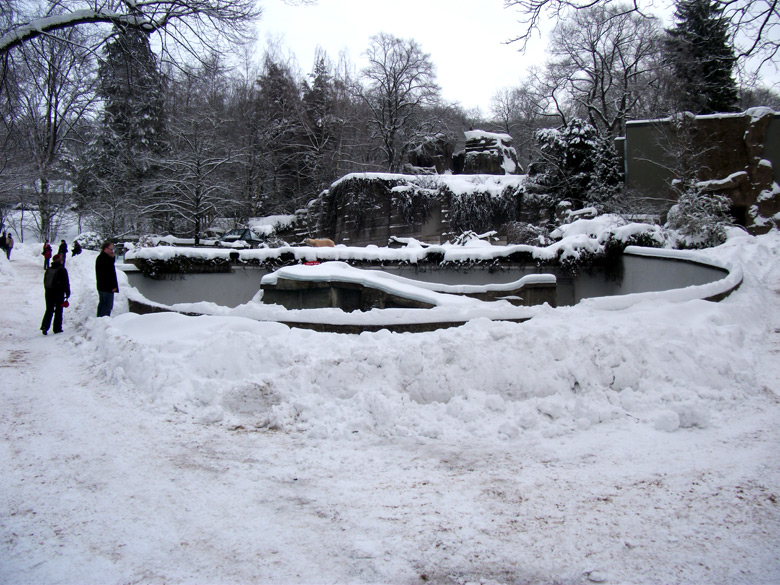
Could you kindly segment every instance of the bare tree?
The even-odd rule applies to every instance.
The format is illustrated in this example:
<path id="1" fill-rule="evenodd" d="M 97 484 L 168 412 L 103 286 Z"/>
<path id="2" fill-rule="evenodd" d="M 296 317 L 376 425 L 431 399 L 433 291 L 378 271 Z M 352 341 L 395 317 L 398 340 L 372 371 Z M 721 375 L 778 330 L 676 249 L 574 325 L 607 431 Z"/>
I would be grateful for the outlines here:
<path id="1" fill-rule="evenodd" d="M 334 114 L 341 124 L 341 131 L 336 148 L 337 152 L 334 171 L 337 177 L 347 172 L 358 170 L 367 171 L 384 170 L 385 164 L 374 145 L 373 135 L 375 131 L 370 122 L 372 115 L 371 110 L 361 96 L 362 90 L 355 67 L 346 52 L 342 50 L 334 69 Z"/>
<path id="2" fill-rule="evenodd" d="M 641 17 L 628 11 L 628 7 L 620 5 L 598 6 L 578 11 L 554 28 L 548 51 L 552 58 L 548 65 L 547 80 L 551 90 L 561 89 L 571 105 L 573 112 L 587 118 L 591 124 L 602 132 L 614 136 L 623 132 L 626 117 L 638 109 L 649 94 L 653 93 L 659 66 L 658 62 L 660 30 L 655 20 Z"/>
<path id="3" fill-rule="evenodd" d="M 94 86 L 96 78 L 93 59 L 79 48 L 83 36 L 76 30 L 58 32 L 57 38 L 41 37 L 26 43 L 17 64 L 24 71 L 20 89 L 23 96 L 16 128 L 19 148 L 26 154 L 25 189 L 33 194 L 33 202 L 37 211 L 38 235 L 43 238 L 50 238 L 53 222 L 69 202 L 69 178 L 65 168 L 68 143 L 76 138 L 76 133 L 83 120 L 91 114 L 95 98 Z"/>
<path id="4" fill-rule="evenodd" d="M 750 57 L 754 56 L 760 59 L 761 65 L 768 64 L 777 67 L 775 58 L 780 50 L 780 6 L 776 0 L 720 0 L 715 3 L 723 8 L 725 16 L 730 20 L 738 49 L 738 57 Z"/>
<path id="5" fill-rule="evenodd" d="M 404 40 L 385 33 L 373 36 L 366 54 L 370 65 L 361 71 L 361 80 L 367 84 L 359 88 L 359 95 L 371 111 L 371 124 L 378 134 L 383 154 L 389 171 L 396 172 L 402 167 L 404 149 L 409 143 L 415 124 L 415 118 L 427 106 L 434 106 L 439 100 L 439 88 L 436 83 L 435 68 L 430 58 L 414 40 Z"/>
<path id="6" fill-rule="evenodd" d="M 24 180 L 19 173 L 20 162 L 23 158 L 17 143 L 13 140 L 16 136 L 16 129 L 18 122 L 22 96 L 20 81 L 21 72 L 19 67 L 15 67 L 8 55 L 1 55 L 0 60 L 0 228 L 4 228 L 7 221 L 10 209 L 16 202 L 16 196 L 19 189 Z M 14 17 L 15 11 L 15 3 L 11 0 L 7 3 L 0 4 L 0 29 L 7 27 Z"/>
<path id="7" fill-rule="evenodd" d="M 246 50 L 242 64 L 242 69 L 236 73 L 230 81 L 228 107 L 228 120 L 225 130 L 232 138 L 233 144 L 237 151 L 237 162 L 232 168 L 232 180 L 235 186 L 235 205 L 231 208 L 222 210 L 223 216 L 233 218 L 236 227 L 247 219 L 258 215 L 262 190 L 262 156 L 260 138 L 260 117 L 258 111 L 258 99 L 259 89 L 256 81 L 260 75 L 259 66 L 255 63 L 251 54 Z"/>
<path id="8" fill-rule="evenodd" d="M 738 58 L 756 57 L 759 61 L 758 69 L 762 68 L 768 64 L 776 68 L 775 58 L 780 50 L 780 3 L 776 0 L 715 0 L 715 4 L 722 8 L 724 16 L 729 22 Z M 576 12 L 598 6 L 620 6 L 618 14 L 632 13 L 645 17 L 651 16 L 640 5 L 640 0 L 634 0 L 627 3 L 623 0 L 504 0 L 505 7 L 517 10 L 521 27 L 521 33 L 510 41 L 520 43 L 523 51 L 534 34 L 539 32 L 540 23 L 547 18 L 558 20 L 565 18 Z"/>
<path id="9" fill-rule="evenodd" d="M 148 202 L 143 210 L 144 215 L 157 218 L 169 233 L 185 233 L 192 236 L 197 244 L 204 231 L 216 217 L 225 215 L 222 210 L 233 206 L 234 194 L 237 190 L 229 174 L 230 167 L 236 164 L 238 150 L 227 133 L 227 78 L 218 56 L 212 55 L 207 64 L 180 76 L 172 85 L 170 101 L 175 113 L 168 128 L 170 148 L 157 160 L 158 171 L 153 187 L 158 196 Z"/>
<path id="10" fill-rule="evenodd" d="M 547 101 L 540 96 L 537 90 L 529 80 L 516 87 L 501 88 L 493 97 L 491 101 L 492 124 L 497 129 L 512 136 L 519 161 L 525 169 L 530 161 L 533 148 L 533 138 L 534 132 L 545 125 L 544 107 Z"/>
<path id="11" fill-rule="evenodd" d="M 219 135 L 220 121 L 214 112 L 201 112 L 196 115 L 187 113 L 178 118 L 171 128 L 171 140 L 174 150 L 158 161 L 161 171 L 156 186 L 164 196 L 153 202 L 144 209 L 145 214 L 158 217 L 163 216 L 168 219 L 167 231 L 188 233 L 197 243 L 214 218 L 223 216 L 221 210 L 231 206 L 233 192 L 232 185 L 226 178 L 227 168 L 236 163 L 236 153 L 227 146 Z"/>

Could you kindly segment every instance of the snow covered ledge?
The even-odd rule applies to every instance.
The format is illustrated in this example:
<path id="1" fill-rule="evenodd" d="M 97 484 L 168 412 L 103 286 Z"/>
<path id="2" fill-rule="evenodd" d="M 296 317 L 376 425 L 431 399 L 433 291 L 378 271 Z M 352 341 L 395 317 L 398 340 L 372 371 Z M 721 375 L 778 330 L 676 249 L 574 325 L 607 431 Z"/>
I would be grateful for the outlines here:
<path id="1" fill-rule="evenodd" d="M 651 248 L 635 246 L 629 246 L 624 250 L 624 254 L 692 263 L 723 270 L 726 274 L 724 278 L 705 284 L 667 290 L 628 294 L 619 296 L 597 297 L 582 300 L 581 304 L 600 310 L 621 310 L 641 302 L 654 300 L 674 302 L 683 302 L 698 299 L 717 302 L 727 297 L 741 285 L 743 280 L 743 274 L 740 266 L 714 261 L 694 251 Z"/>
<path id="2" fill-rule="evenodd" d="M 367 270 L 356 268 L 344 262 L 333 261 L 315 265 L 300 265 L 284 267 L 262 277 L 263 302 L 279 304 L 291 309 L 334 307 L 348 311 L 393 308 L 471 307 L 487 301 L 508 301 L 511 305 L 528 306 L 547 303 L 554 306 L 556 297 L 556 277 L 551 274 L 538 274 L 528 275 L 508 283 L 477 285 L 453 285 L 415 280 L 377 270 Z"/>

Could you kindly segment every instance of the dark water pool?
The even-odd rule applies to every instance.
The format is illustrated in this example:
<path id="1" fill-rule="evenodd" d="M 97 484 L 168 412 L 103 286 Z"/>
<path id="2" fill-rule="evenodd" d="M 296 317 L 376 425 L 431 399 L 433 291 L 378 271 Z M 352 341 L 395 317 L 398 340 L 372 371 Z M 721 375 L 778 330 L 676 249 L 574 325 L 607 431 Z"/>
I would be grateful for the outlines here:
<path id="1" fill-rule="evenodd" d="M 619 265 L 609 270 L 598 268 L 573 276 L 561 270 L 518 265 L 502 268 L 475 266 L 461 268 L 433 266 L 416 266 L 410 265 L 384 266 L 380 269 L 411 279 L 446 284 L 469 284 L 508 283 L 528 274 L 554 274 L 557 279 L 557 306 L 572 305 L 585 298 L 667 290 L 708 283 L 723 279 L 727 273 L 722 269 L 688 261 L 624 254 Z M 138 271 L 129 271 L 127 275 L 131 286 L 136 287 L 143 296 L 151 301 L 167 305 L 208 301 L 224 306 L 233 307 L 250 301 L 260 290 L 260 281 L 268 271 L 264 268 L 235 266 L 230 273 L 172 275 L 160 280 L 148 278 Z"/>

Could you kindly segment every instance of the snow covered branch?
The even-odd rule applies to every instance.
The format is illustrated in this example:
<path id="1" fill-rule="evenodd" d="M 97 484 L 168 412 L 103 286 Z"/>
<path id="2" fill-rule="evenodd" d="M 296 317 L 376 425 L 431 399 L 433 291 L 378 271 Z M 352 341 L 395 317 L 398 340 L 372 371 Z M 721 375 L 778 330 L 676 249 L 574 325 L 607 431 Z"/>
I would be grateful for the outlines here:
<path id="1" fill-rule="evenodd" d="M 112 24 L 119 27 L 140 29 L 148 33 L 164 30 L 169 27 L 176 28 L 176 23 L 186 24 L 181 31 L 187 31 L 202 40 L 205 28 L 209 27 L 221 34 L 233 37 L 245 35 L 245 27 L 261 14 L 254 0 L 155 0 L 127 2 L 119 0 L 110 0 L 102 6 L 92 5 L 85 1 L 74 3 L 77 7 L 69 11 L 58 14 L 48 14 L 32 17 L 26 22 L 13 22 L 0 38 L 0 56 L 35 38 L 69 28 L 93 24 Z M 178 40 L 186 45 L 191 42 L 173 32 Z"/>

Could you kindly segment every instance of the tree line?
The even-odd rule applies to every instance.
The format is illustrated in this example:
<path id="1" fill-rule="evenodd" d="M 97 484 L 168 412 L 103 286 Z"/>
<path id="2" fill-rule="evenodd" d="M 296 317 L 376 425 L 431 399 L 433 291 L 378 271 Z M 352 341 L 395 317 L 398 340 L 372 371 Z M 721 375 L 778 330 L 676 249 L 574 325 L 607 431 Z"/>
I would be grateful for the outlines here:
<path id="1" fill-rule="evenodd" d="M 107 2 L 98 12 L 61 13 L 61 3 L 51 2 L 44 13 L 24 13 L 25 0 L 16 0 L 0 10 L 0 153 L 0 224 L 12 207 L 30 212 L 40 239 L 52 236 L 67 211 L 78 216 L 79 228 L 117 237 L 135 233 L 169 233 L 198 239 L 217 217 L 236 226 L 255 216 L 294 213 L 345 173 L 359 171 L 403 172 L 411 150 L 435 136 L 457 142 L 469 126 L 513 135 L 520 160 L 529 170 L 530 191 L 542 197 L 604 207 L 619 192 L 620 176 L 612 139 L 622 134 L 627 119 L 664 116 L 681 110 L 702 113 L 733 111 L 754 105 L 779 106 L 776 94 L 735 82 L 735 71 L 741 60 L 734 47 L 732 24 L 717 1 L 678 0 L 674 26 L 667 31 L 633 5 L 601 1 L 568 12 L 558 5 L 561 17 L 550 38 L 546 64 L 531 71 L 522 84 L 496 91 L 490 112 L 468 112 L 441 99 L 433 62 L 416 41 L 377 33 L 366 49 L 368 64 L 357 72 L 345 56 L 335 62 L 319 50 L 310 73 L 302 74 L 280 47 L 269 47 L 259 63 L 212 40 L 229 38 L 233 47 L 242 47 L 247 27 L 258 14 L 252 2 L 212 0 L 162 0 L 146 3 Z"/>

